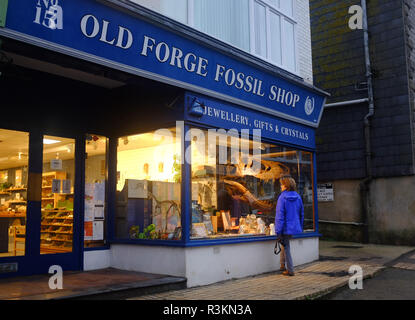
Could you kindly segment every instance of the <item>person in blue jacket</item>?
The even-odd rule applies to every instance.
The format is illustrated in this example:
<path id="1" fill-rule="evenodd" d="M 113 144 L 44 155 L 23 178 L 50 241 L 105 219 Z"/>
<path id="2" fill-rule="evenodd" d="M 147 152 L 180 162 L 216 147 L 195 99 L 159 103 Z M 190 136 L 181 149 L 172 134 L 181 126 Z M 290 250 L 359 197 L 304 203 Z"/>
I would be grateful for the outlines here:
<path id="1" fill-rule="evenodd" d="M 294 234 L 303 233 L 304 212 L 304 208 L 302 200 L 300 196 L 296 191 L 296 184 L 294 179 L 289 176 L 284 176 L 280 178 L 281 190 L 282 192 L 278 199 L 276 208 L 275 225 L 275 230 L 277 237 L 280 241 L 281 245 L 280 260 L 281 267 L 280 269 L 284 275 L 290 276 L 294 276 L 294 271 L 292 258 L 290 250 L 290 239 Z"/>

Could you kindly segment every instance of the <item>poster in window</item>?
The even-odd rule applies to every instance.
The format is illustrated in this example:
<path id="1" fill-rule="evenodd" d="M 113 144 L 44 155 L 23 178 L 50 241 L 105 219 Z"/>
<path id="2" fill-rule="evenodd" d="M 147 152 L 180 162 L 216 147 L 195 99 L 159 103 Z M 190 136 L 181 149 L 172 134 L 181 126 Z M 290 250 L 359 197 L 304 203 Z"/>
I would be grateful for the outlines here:
<path id="1" fill-rule="evenodd" d="M 104 205 L 95 205 L 94 208 L 94 219 L 100 220 L 104 219 Z"/>
<path id="2" fill-rule="evenodd" d="M 71 192 L 71 180 L 62 180 L 62 193 L 66 194 L 70 194 Z"/>
<path id="3" fill-rule="evenodd" d="M 53 179 L 52 182 L 52 193 L 60 193 L 61 187 L 61 180 L 55 179 Z"/>
<path id="4" fill-rule="evenodd" d="M 104 238 L 104 222 L 102 221 L 94 221 L 93 224 L 93 235 L 92 240 L 103 240 Z"/>
<path id="5" fill-rule="evenodd" d="M 105 182 L 101 183 L 95 183 L 94 185 L 93 200 L 95 204 L 104 204 L 105 202 Z"/>
<path id="6" fill-rule="evenodd" d="M 93 238 L 93 222 L 91 221 L 86 221 L 84 224 L 84 240 L 92 240 Z"/>

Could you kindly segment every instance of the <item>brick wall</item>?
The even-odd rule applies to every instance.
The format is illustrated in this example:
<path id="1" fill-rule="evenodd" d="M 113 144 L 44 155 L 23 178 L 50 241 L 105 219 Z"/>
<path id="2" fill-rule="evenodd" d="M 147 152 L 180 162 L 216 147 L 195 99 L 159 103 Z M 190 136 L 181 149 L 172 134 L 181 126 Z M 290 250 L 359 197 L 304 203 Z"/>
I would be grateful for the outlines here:
<path id="1" fill-rule="evenodd" d="M 373 175 L 379 177 L 409 175 L 413 173 L 412 117 L 409 104 L 407 63 L 405 45 L 403 11 L 402 2 L 394 0 L 369 0 L 368 5 L 369 36 L 375 101 L 375 114 L 372 121 L 371 139 Z M 357 91 L 355 85 L 365 81 L 363 30 L 351 30 L 348 26 L 349 15 L 348 8 L 357 2 L 353 0 L 338 1 L 332 0 L 310 0 L 311 14 L 314 78 L 314 85 L 333 94 L 327 103 L 367 98 L 367 90 Z M 326 109 L 317 133 L 318 177 L 320 181 L 342 179 L 360 179 L 365 176 L 364 129 L 363 120 L 368 111 L 368 103 L 357 105 L 351 105 L 339 108 Z"/>

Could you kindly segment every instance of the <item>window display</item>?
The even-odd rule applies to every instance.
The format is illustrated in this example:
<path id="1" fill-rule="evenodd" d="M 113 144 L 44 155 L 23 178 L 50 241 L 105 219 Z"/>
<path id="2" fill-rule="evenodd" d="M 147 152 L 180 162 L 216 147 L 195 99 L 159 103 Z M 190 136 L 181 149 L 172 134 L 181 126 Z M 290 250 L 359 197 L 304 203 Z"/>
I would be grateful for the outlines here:
<path id="1" fill-rule="evenodd" d="M 192 212 L 191 239 L 249 236 L 265 236 L 275 234 L 274 226 L 276 202 L 281 191 L 279 178 L 284 175 L 291 175 L 297 183 L 297 191 L 303 199 L 305 213 L 304 232 L 314 232 L 313 186 L 312 175 L 313 166 L 311 153 L 262 142 L 256 152 L 260 157 L 253 157 L 255 143 L 251 140 L 237 138 L 238 153 L 231 146 L 231 138 L 210 140 L 206 131 L 201 140 L 193 139 L 191 152 L 192 174 Z M 239 152 L 239 146 L 248 146 L 245 152 Z M 254 161 L 260 161 L 256 168 Z M 198 136 L 195 132 L 192 136 Z"/>
<path id="2" fill-rule="evenodd" d="M 176 128 L 170 130 L 166 129 L 148 133 L 119 138 L 117 157 L 117 197 L 115 227 L 116 238 L 121 239 L 181 240 L 181 150 L 180 139 L 176 139 Z"/>

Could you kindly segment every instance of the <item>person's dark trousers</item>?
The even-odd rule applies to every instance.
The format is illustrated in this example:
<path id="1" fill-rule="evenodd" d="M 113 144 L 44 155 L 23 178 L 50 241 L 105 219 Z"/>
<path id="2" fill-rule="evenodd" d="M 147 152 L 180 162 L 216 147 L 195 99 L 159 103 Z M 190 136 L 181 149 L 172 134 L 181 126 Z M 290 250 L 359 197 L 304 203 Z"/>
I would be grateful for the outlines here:
<path id="1" fill-rule="evenodd" d="M 281 266 L 284 264 L 289 273 L 293 273 L 294 269 L 293 262 L 290 249 L 290 240 L 291 236 L 289 235 L 283 235 L 281 238 L 281 243 L 280 262 Z"/>

